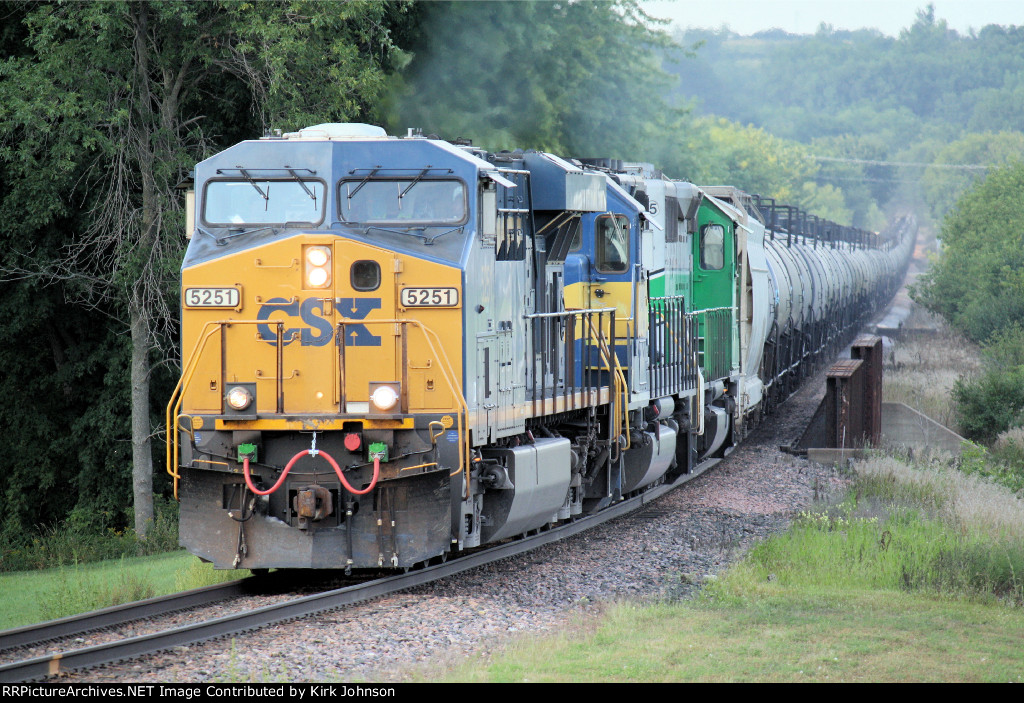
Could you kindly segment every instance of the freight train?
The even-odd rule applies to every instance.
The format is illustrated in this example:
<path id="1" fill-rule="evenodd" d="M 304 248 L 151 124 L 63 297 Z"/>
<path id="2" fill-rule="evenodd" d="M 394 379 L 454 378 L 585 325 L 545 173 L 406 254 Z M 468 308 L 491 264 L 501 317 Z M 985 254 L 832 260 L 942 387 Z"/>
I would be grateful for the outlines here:
<path id="1" fill-rule="evenodd" d="M 724 454 L 893 293 L 902 279 L 914 236 L 908 220 L 882 235 L 847 228 L 727 186 L 702 187 L 666 177 L 649 164 L 603 159 L 572 159 L 538 151 L 490 153 L 475 146 L 412 134 L 393 138 L 376 126 L 325 124 L 235 145 L 197 165 L 188 201 L 189 243 L 181 270 L 182 377 L 167 408 L 167 466 L 180 502 L 180 543 L 219 568 L 408 568 L 601 511 L 654 486 L 687 479 Z"/>

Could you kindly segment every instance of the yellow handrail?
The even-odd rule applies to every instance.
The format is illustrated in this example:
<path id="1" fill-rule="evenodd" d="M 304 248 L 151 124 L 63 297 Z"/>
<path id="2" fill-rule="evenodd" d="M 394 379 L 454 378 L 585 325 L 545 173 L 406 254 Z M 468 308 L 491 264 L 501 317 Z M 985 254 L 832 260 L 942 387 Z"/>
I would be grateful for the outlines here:
<path id="1" fill-rule="evenodd" d="M 616 355 L 613 350 L 609 350 L 606 338 L 598 331 L 594 330 L 593 320 L 588 320 L 592 332 L 598 343 L 598 348 L 605 361 L 608 372 L 614 379 L 616 389 L 613 399 L 613 415 L 615 424 L 612 429 L 617 436 L 622 436 L 622 426 L 628 427 L 628 386 L 624 373 Z M 627 430 L 626 435 L 626 445 L 623 449 L 630 449 L 631 441 Z"/>
<path id="2" fill-rule="evenodd" d="M 166 411 L 165 424 L 168 434 L 166 445 L 166 472 L 173 477 L 173 490 L 174 498 L 178 500 L 178 484 L 180 477 L 178 470 L 179 443 L 178 430 L 178 411 L 184 395 L 183 390 L 195 372 L 195 368 L 208 340 L 216 330 L 212 329 L 207 330 L 213 326 L 220 327 L 225 321 L 209 321 L 204 327 L 188 359 L 187 365 L 183 367 L 182 375 L 170 397 Z"/>

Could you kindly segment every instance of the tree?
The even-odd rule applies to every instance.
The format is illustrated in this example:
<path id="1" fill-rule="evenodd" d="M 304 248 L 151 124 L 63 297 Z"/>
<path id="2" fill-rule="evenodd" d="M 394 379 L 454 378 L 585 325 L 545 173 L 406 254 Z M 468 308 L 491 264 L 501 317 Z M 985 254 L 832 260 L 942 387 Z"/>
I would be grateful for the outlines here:
<path id="1" fill-rule="evenodd" d="M 683 114 L 660 100 L 670 84 L 653 49 L 672 44 L 633 0 L 591 2 L 553 2 L 425 3 L 420 38 L 409 47 L 415 57 L 393 83 L 389 126 L 399 132 L 413 126 L 451 138 L 465 136 L 491 149 L 534 148 L 581 156 L 611 156 L 639 159 Z"/>
<path id="2" fill-rule="evenodd" d="M 984 174 L 986 167 L 998 166 L 1024 158 L 1024 133 L 1003 131 L 998 133 L 987 133 L 969 134 L 938 149 L 934 157 L 934 165 L 926 169 L 921 177 L 921 184 L 926 201 L 934 218 L 941 219 L 978 177 Z"/>
<path id="3" fill-rule="evenodd" d="M 745 127 L 721 118 L 702 118 L 692 122 L 685 132 L 685 143 L 667 149 L 658 162 L 670 175 L 684 177 L 696 183 L 734 185 L 748 192 L 775 198 L 783 202 L 798 205 L 803 205 L 804 184 L 814 179 L 818 167 L 808 156 L 807 148 L 798 143 L 778 138 L 761 129 L 750 126 Z"/>
<path id="4" fill-rule="evenodd" d="M 976 341 L 983 342 L 1024 317 L 1024 162 L 1017 162 L 994 170 L 963 195 L 945 218 L 941 230 L 942 250 L 938 258 L 913 289 L 914 299 L 943 316 L 954 326 Z"/>
<path id="5" fill-rule="evenodd" d="M 177 306 L 176 277 L 182 244 L 183 220 L 176 185 L 225 133 L 252 136 L 252 124 L 295 129 L 307 123 L 363 117 L 380 92 L 391 46 L 389 29 L 405 6 L 380 2 L 301 2 L 239 3 L 227 2 L 107 2 L 27 4 L 20 7 L 26 29 L 23 50 L 0 64 L 0 162 L 9 181 L 3 192 L 4 235 L 16 244 L 15 253 L 5 258 L 5 280 L 28 279 L 61 285 L 81 306 L 113 316 L 130 339 L 131 437 L 136 531 L 143 536 L 152 517 L 153 462 L 150 387 L 153 371 L 173 357 Z M 47 247 L 32 246 L 48 231 Z M 37 240 L 26 240 L 24 230 L 37 232 Z M 67 228 L 66 236 L 52 228 L 58 223 Z"/>

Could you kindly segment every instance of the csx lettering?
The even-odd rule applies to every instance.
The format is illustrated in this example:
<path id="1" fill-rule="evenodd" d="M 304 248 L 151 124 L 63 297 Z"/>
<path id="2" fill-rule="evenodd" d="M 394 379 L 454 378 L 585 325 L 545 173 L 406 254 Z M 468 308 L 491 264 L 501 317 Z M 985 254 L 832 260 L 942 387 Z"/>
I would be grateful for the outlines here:
<path id="1" fill-rule="evenodd" d="M 277 335 L 276 328 L 271 326 L 270 322 L 298 317 L 307 326 L 299 327 L 284 327 L 283 340 L 285 346 L 298 339 L 301 346 L 326 346 L 334 337 L 334 327 L 325 317 L 325 300 L 321 298 L 308 298 L 302 301 L 273 298 L 261 306 L 257 314 L 257 319 L 269 323 L 257 325 L 260 337 L 269 344 L 276 344 Z M 339 316 L 348 319 L 365 319 L 370 312 L 381 308 L 381 298 L 338 298 L 334 300 Z M 345 346 L 381 346 L 381 337 L 371 333 L 365 324 L 349 323 L 345 325 Z"/>
<path id="2" fill-rule="evenodd" d="M 339 314 L 350 319 L 364 319 L 373 310 L 381 308 L 381 298 L 337 298 L 336 303 Z M 346 324 L 344 328 L 345 334 L 345 346 L 381 346 L 381 338 L 370 333 L 365 325 L 353 324 Z"/>

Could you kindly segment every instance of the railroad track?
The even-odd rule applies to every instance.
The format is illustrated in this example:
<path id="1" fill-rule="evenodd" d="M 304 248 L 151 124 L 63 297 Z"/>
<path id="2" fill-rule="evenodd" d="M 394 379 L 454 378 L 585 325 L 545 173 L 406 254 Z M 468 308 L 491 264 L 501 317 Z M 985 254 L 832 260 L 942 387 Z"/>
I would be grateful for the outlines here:
<path id="1" fill-rule="evenodd" d="M 341 608 L 408 589 L 496 561 L 508 558 L 569 537 L 640 508 L 672 489 L 700 475 L 717 463 L 718 459 L 705 462 L 692 473 L 679 477 L 675 482 L 658 486 L 598 514 L 556 527 L 532 532 L 515 540 L 424 568 L 313 594 L 234 614 L 84 648 L 71 649 L 0 666 L 0 683 L 13 683 L 40 679 L 74 670 L 98 666 L 195 643 L 232 635 Z M 55 639 L 70 638 L 102 628 L 109 628 L 145 618 L 207 605 L 233 597 L 253 594 L 258 580 L 246 579 L 115 607 L 49 622 L 0 632 L 0 651 L 18 647 L 36 646 Z"/>

